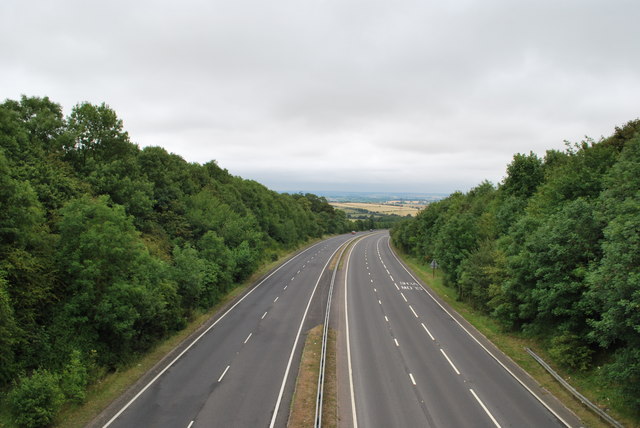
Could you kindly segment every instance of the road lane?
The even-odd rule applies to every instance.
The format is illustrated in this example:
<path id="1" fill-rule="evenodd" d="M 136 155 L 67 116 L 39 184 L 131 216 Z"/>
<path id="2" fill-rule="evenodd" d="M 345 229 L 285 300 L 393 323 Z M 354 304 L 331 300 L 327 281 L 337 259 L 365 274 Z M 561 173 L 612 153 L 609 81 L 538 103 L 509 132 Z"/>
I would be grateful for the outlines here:
<path id="1" fill-rule="evenodd" d="M 350 416 L 361 426 L 427 426 L 438 427 L 461 426 L 563 426 L 555 417 L 462 329 L 449 314 L 433 300 L 402 266 L 392 253 L 388 243 L 388 234 L 380 233 L 364 238 L 356 244 L 351 254 L 346 278 L 349 336 L 356 415 Z"/>
<path id="2" fill-rule="evenodd" d="M 324 286 L 324 277 L 320 283 L 321 272 L 334 252 L 351 237 L 345 235 L 329 239 L 313 246 L 297 255 L 247 294 L 208 331 L 152 383 L 124 409 L 113 409 L 112 414 L 120 413 L 104 425 L 112 427 L 146 426 L 163 427 L 199 427 L 268 426 L 273 414 L 297 332 L 316 285 Z M 285 426 L 293 387 L 294 376 L 288 376 L 285 386 L 285 394 L 279 406 L 280 411 L 275 426 Z M 319 296 L 313 305 L 322 303 Z"/>

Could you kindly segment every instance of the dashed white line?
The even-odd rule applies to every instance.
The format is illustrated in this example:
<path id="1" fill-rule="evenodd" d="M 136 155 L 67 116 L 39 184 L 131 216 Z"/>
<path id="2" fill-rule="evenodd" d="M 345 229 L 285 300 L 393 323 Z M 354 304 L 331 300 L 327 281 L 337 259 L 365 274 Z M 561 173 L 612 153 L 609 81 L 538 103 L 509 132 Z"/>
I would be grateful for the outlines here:
<path id="1" fill-rule="evenodd" d="M 378 299 L 380 306 L 382 304 L 380 299 L 379 301 Z"/>
<path id="2" fill-rule="evenodd" d="M 406 298 L 402 292 L 400 293 L 405 302 L 408 302 Z"/>
<path id="3" fill-rule="evenodd" d="M 400 289 L 396 283 L 394 283 L 394 284 L 398 291 L 400 290 Z"/>
<path id="4" fill-rule="evenodd" d="M 389 320 L 387 316 L 385 314 L 385 321 L 388 322 L 389 322 Z"/>
<path id="5" fill-rule="evenodd" d="M 390 278 L 393 282 L 394 280 L 393 276 L 391 276 L 390 274 Z"/>
<path id="6" fill-rule="evenodd" d="M 193 425 L 195 421 L 193 420 L 192 420 L 187 427 L 187 428 L 191 428 Z"/>
<path id="7" fill-rule="evenodd" d="M 378 289 L 374 288 L 374 292 L 377 292 L 377 290 Z"/>
<path id="8" fill-rule="evenodd" d="M 288 286 L 289 285 L 285 285 L 283 289 L 284 290 L 286 290 Z"/>
<path id="9" fill-rule="evenodd" d="M 424 324 L 425 323 L 421 323 L 421 324 L 423 328 L 428 334 L 433 341 L 435 341 L 435 338 L 434 337 L 428 329 Z"/>
<path id="10" fill-rule="evenodd" d="M 410 378 L 413 385 L 415 386 L 416 384 L 416 382 L 412 374 L 410 372 L 409 374 Z"/>
<path id="11" fill-rule="evenodd" d="M 221 375 L 218 380 L 218 382 L 222 382 L 221 381 L 229 369 L 231 367 L 228 365 Z"/>
<path id="12" fill-rule="evenodd" d="M 249 333 L 249 334 L 245 340 L 244 343 L 245 344 L 248 342 L 252 335 L 252 333 Z"/>
<path id="13" fill-rule="evenodd" d="M 394 338 L 394 340 L 396 347 L 399 347 L 399 344 L 396 338 Z"/>
<path id="14" fill-rule="evenodd" d="M 472 389 L 468 389 L 481 406 L 486 413 L 490 418 L 492 420 L 496 427 L 501 428 L 499 424 L 484 404 Z"/>
<path id="15" fill-rule="evenodd" d="M 262 319 L 264 319 L 266 317 L 267 313 L 266 311 L 261 318 Z"/>
<path id="16" fill-rule="evenodd" d="M 440 349 L 441 352 L 445 358 L 449 363 L 456 373 L 457 375 L 461 375 L 459 371 L 448 356 L 447 355 L 443 349 Z"/>
<path id="17" fill-rule="evenodd" d="M 371 279 L 371 283 L 373 283 L 373 279 Z"/>
<path id="18" fill-rule="evenodd" d="M 413 309 L 411 305 L 409 305 L 409 307 L 416 318 L 418 318 L 418 316 L 414 309 Z"/>
<path id="19" fill-rule="evenodd" d="M 279 298 L 279 296 L 274 299 L 274 304 Z"/>

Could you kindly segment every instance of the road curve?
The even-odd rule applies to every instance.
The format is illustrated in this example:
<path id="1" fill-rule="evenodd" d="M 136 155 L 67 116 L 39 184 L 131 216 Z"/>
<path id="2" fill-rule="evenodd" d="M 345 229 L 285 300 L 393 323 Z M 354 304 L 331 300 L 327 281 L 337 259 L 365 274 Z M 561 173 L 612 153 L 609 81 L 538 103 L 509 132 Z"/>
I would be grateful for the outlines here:
<path id="1" fill-rule="evenodd" d="M 342 405 L 340 411 L 344 426 L 365 427 L 546 427 L 579 426 L 579 421 L 568 412 L 554 414 L 544 405 L 471 335 L 467 328 L 454 319 L 450 310 L 438 304 L 402 265 L 390 249 L 388 232 L 382 232 L 366 236 L 354 245 L 348 259 L 343 291 L 345 352 L 338 355 L 348 367 L 340 381 L 350 385 L 340 387 L 338 391 L 348 391 L 350 406 Z"/>
<path id="2" fill-rule="evenodd" d="M 264 280 L 248 292 L 214 322 L 211 327 L 187 346 L 184 352 L 168 363 L 153 379 L 138 386 L 126 403 L 107 410 L 93 425 L 113 428 L 139 426 L 196 428 L 201 427 L 285 427 L 303 341 L 298 338 L 309 326 L 321 323 L 323 286 L 328 280 L 325 268 L 335 251 L 352 236 L 342 235 L 318 243 L 301 252 L 274 271 Z"/>

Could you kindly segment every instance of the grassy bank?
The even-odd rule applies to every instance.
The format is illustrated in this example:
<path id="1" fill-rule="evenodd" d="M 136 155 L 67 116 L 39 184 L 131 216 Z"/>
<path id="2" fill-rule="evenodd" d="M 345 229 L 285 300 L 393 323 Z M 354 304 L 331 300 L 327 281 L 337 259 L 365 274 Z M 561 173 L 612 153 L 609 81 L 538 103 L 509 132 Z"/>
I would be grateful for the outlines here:
<path id="1" fill-rule="evenodd" d="M 536 362 L 525 352 L 524 347 L 529 347 L 549 363 L 559 374 L 593 402 L 608 412 L 626 427 L 640 427 L 640 422 L 622 403 L 613 390 L 602 383 L 599 379 L 597 367 L 586 372 L 570 372 L 554 365 L 543 344 L 534 338 L 521 334 L 504 331 L 496 320 L 485 314 L 474 310 L 469 304 L 456 300 L 457 293 L 454 289 L 443 285 L 441 273 L 437 270 L 434 278 L 431 267 L 421 263 L 416 259 L 398 252 L 407 265 L 444 300 L 507 355 L 534 378 L 546 389 L 559 399 L 570 409 L 589 427 L 608 427 L 610 426 L 579 402 L 558 383 Z"/>

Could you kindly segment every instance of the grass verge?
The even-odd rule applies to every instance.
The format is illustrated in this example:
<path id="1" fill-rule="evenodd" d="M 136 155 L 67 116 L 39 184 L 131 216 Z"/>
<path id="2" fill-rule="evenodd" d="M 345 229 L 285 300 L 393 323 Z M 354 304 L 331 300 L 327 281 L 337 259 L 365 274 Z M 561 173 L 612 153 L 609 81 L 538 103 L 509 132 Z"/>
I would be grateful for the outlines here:
<path id="1" fill-rule="evenodd" d="M 566 380 L 592 401 L 604 409 L 625 426 L 640 428 L 640 423 L 616 398 L 616 393 L 605 385 L 598 381 L 597 368 L 586 372 L 568 372 L 554 365 L 543 344 L 533 338 L 517 333 L 505 332 L 496 320 L 485 314 L 477 311 L 470 305 L 465 302 L 458 301 L 456 290 L 444 285 L 440 273 L 436 271 L 435 278 L 430 267 L 421 263 L 417 259 L 402 253 L 396 249 L 396 252 L 418 277 L 455 310 L 459 313 L 502 351 L 533 377 L 542 386 L 561 401 L 580 418 L 587 427 L 600 428 L 611 427 L 588 409 L 565 389 L 525 351 L 523 347 L 529 347 L 544 359 Z"/>
<path id="2" fill-rule="evenodd" d="M 315 412 L 315 405 L 318 382 L 318 376 L 322 344 L 323 325 L 318 325 L 307 332 L 299 369 L 287 427 L 295 428 L 312 427 L 314 424 Z"/>
<path id="3" fill-rule="evenodd" d="M 65 428 L 78 428 L 83 427 L 90 422 L 114 400 L 126 391 L 142 376 L 161 361 L 163 357 L 205 324 L 208 320 L 272 269 L 282 263 L 295 252 L 282 251 L 278 253 L 279 259 L 263 265 L 247 280 L 231 289 L 214 307 L 203 313 L 196 314 L 193 320 L 182 330 L 155 345 L 151 350 L 127 366 L 106 375 L 89 387 L 85 403 L 81 405 L 66 405 L 57 417 L 56 427 Z M 16 428 L 6 406 L 3 401 L 0 405 L 0 428 Z M 320 238 L 308 242 L 298 248 L 309 246 L 326 238 Z"/>

